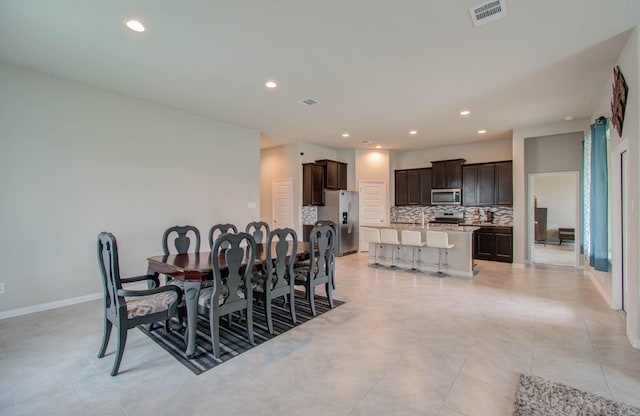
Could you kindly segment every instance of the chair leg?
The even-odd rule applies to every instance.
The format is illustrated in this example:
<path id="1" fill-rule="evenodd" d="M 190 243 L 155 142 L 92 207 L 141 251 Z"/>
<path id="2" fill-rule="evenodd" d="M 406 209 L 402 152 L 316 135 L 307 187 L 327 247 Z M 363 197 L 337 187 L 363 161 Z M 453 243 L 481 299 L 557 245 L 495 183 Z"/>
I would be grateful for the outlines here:
<path id="1" fill-rule="evenodd" d="M 316 316 L 316 311 L 315 306 L 314 295 L 315 289 L 316 288 L 312 287 L 308 289 L 309 296 L 308 297 L 310 308 L 312 312 L 312 316 Z"/>
<path id="2" fill-rule="evenodd" d="M 253 307 L 252 302 L 249 302 L 247 308 L 247 316 L 246 320 L 247 324 L 247 329 L 249 341 L 253 346 L 254 342 L 253 321 Z M 269 310 L 271 309 L 271 305 L 269 305 Z"/>
<path id="3" fill-rule="evenodd" d="M 289 302 L 290 304 L 290 310 L 293 324 L 296 324 L 297 322 L 296 314 L 295 309 L 295 295 L 293 291 L 292 291 L 289 296 L 290 298 Z M 286 295 L 285 298 L 286 300 Z"/>
<path id="4" fill-rule="evenodd" d="M 220 358 L 220 347 L 219 324 L 220 315 L 212 309 L 210 313 L 210 330 L 212 345 L 213 354 L 215 358 Z"/>
<path id="5" fill-rule="evenodd" d="M 328 282 L 325 286 L 326 291 L 328 300 L 329 302 L 330 308 L 333 308 L 334 306 L 332 294 L 332 288 L 330 284 Z"/>
<path id="6" fill-rule="evenodd" d="M 118 344 L 117 348 L 115 361 L 111 372 L 111 376 L 117 375 L 119 368 L 123 355 L 126 343 L 127 335 L 127 329 L 121 324 L 118 329 Z"/>
<path id="7" fill-rule="evenodd" d="M 105 316 L 104 334 L 102 343 L 98 354 L 98 358 L 100 358 L 104 357 L 109 340 L 113 325 Z"/>
<path id="8" fill-rule="evenodd" d="M 273 327 L 272 314 L 271 303 L 271 299 L 267 299 L 266 296 L 263 301 L 264 303 L 264 309 L 267 322 L 268 330 L 270 334 L 273 334 Z"/>

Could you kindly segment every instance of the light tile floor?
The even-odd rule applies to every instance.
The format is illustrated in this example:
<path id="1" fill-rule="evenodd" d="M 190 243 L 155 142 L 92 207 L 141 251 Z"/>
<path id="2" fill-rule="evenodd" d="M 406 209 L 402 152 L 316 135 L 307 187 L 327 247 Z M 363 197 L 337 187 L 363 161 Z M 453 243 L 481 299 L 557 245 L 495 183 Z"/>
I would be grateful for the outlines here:
<path id="1" fill-rule="evenodd" d="M 131 329 L 119 376 L 108 376 L 113 360 L 113 339 L 105 359 L 95 358 L 102 333 L 102 310 L 98 301 L 0 321 L 0 415 L 205 415 L 425 415 L 511 415 L 519 376 L 523 371 L 562 382 L 640 407 L 640 351 L 632 348 L 625 336 L 622 315 L 609 309 L 586 276 L 572 269 L 514 269 L 508 264 L 478 261 L 478 272 L 473 280 L 435 277 L 366 267 L 366 254 L 338 258 L 336 297 L 348 303 L 197 377 L 191 373 L 139 331 Z"/>

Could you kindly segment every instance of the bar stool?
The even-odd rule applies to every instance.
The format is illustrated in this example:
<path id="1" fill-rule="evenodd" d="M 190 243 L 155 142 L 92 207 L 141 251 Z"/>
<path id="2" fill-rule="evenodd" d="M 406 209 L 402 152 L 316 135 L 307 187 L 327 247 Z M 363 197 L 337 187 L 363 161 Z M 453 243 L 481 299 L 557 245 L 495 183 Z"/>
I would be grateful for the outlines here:
<path id="1" fill-rule="evenodd" d="M 396 250 L 400 250 L 400 242 L 398 239 L 398 233 L 396 229 L 384 228 L 380 230 L 381 243 L 393 246 L 392 258 L 392 262 L 389 268 L 396 268 Z"/>
<path id="2" fill-rule="evenodd" d="M 416 268 L 416 251 L 421 252 L 421 248 L 425 246 L 425 242 L 422 241 L 422 232 L 413 230 L 402 230 L 401 234 L 402 244 L 408 246 L 412 246 L 413 250 L 412 267 L 409 271 L 416 272 L 422 272 Z"/>
<path id="3" fill-rule="evenodd" d="M 438 272 L 432 274 L 435 276 L 442 277 L 449 276 L 444 273 L 443 266 L 443 260 L 444 254 L 447 250 L 456 247 L 452 244 L 449 244 L 448 240 L 448 236 L 447 232 L 439 231 L 427 231 L 426 243 L 427 247 L 436 248 L 440 249 L 439 250 Z"/>
<path id="4" fill-rule="evenodd" d="M 374 228 L 363 227 L 363 237 L 366 243 L 371 244 L 375 244 L 374 249 L 374 254 L 375 262 L 370 266 L 376 267 L 380 267 L 380 264 L 378 260 L 378 247 L 380 246 L 381 240 L 380 233 L 380 229 Z"/>

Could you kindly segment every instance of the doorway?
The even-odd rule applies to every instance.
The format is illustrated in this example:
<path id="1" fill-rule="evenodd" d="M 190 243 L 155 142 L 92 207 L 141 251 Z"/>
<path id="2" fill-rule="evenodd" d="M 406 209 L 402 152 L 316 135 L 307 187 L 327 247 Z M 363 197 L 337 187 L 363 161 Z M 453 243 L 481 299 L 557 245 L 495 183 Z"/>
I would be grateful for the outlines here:
<path id="1" fill-rule="evenodd" d="M 530 214 L 529 231 L 530 260 L 532 264 L 578 268 L 580 264 L 579 249 L 580 245 L 579 180 L 579 172 L 538 173 L 529 175 Z"/>

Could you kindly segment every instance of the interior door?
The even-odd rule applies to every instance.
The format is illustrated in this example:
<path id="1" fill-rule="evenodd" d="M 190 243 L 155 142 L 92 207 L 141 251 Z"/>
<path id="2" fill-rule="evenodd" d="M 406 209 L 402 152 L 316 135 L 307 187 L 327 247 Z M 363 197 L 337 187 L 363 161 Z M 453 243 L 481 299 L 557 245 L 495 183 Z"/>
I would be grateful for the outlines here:
<path id="1" fill-rule="evenodd" d="M 385 223 L 387 218 L 386 189 L 386 183 L 383 181 L 377 181 L 361 180 L 359 183 L 359 212 L 360 226 L 374 225 L 379 226 Z M 368 251 L 368 245 L 362 239 L 362 233 L 359 233 L 360 237 L 360 241 L 359 246 L 361 251 Z"/>
<path id="2" fill-rule="evenodd" d="M 272 182 L 272 202 L 273 206 L 272 213 L 273 218 L 272 223 L 272 228 L 283 228 L 285 227 L 294 228 L 293 199 L 293 178 L 287 178 L 285 179 L 274 179 Z"/>

